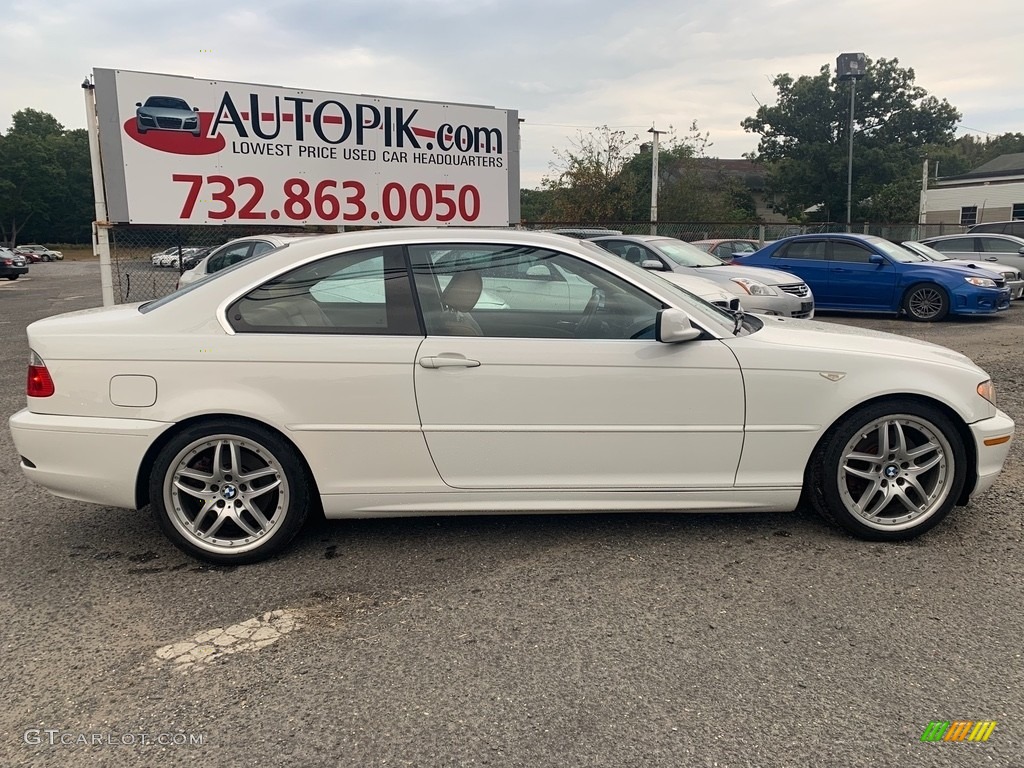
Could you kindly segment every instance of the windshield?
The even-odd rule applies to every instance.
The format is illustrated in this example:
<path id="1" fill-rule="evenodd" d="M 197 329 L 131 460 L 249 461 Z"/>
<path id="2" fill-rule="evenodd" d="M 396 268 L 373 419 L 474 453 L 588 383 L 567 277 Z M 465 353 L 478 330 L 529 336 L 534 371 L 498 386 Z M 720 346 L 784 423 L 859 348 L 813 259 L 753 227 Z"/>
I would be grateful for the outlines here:
<path id="1" fill-rule="evenodd" d="M 657 250 L 676 264 L 685 267 L 713 267 L 724 266 L 725 262 L 693 245 L 683 241 L 671 238 L 661 238 L 661 239 L 645 241 L 647 245 Z"/>
<path id="2" fill-rule="evenodd" d="M 862 238 L 894 261 L 902 263 L 916 263 L 931 261 L 928 258 L 908 249 L 893 243 L 880 237 L 868 235 Z"/>
<path id="3" fill-rule="evenodd" d="M 928 245 L 913 241 L 909 241 L 901 243 L 902 247 L 924 256 L 930 260 L 935 261 L 950 261 L 955 260 Z"/>
<path id="4" fill-rule="evenodd" d="M 682 288 L 656 272 L 650 271 L 623 259 L 615 259 L 616 268 L 635 277 L 639 285 L 654 283 L 659 291 L 672 294 L 674 303 L 677 307 L 690 312 L 695 319 L 706 327 L 712 328 L 718 334 L 725 337 L 732 336 L 735 323 L 734 317 L 730 312 L 710 303 Z M 600 255 L 603 260 L 609 258 L 609 252 L 591 241 L 582 240 L 578 243 L 585 249 Z"/>
<path id="5" fill-rule="evenodd" d="M 152 96 L 147 99 L 145 103 L 146 107 L 156 108 L 177 109 L 188 110 L 190 109 L 187 103 L 179 98 L 160 96 Z"/>

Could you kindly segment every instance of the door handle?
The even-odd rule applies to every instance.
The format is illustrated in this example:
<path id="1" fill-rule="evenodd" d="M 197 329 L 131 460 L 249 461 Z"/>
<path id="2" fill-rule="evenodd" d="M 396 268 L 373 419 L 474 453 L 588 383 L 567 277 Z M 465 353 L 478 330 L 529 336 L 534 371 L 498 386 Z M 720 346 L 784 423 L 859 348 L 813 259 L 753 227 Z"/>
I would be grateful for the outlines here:
<path id="1" fill-rule="evenodd" d="M 418 361 L 421 367 L 432 369 L 451 367 L 459 367 L 468 368 L 480 366 L 480 362 L 460 356 L 452 356 L 442 355 L 440 356 L 432 356 L 420 358 Z"/>

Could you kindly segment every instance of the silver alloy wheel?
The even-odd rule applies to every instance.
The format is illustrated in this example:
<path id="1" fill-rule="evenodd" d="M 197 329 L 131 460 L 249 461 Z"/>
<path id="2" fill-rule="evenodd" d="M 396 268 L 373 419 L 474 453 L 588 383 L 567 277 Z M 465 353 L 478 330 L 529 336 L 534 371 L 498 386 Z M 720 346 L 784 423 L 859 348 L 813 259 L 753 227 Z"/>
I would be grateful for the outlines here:
<path id="1" fill-rule="evenodd" d="M 916 319 L 927 320 L 937 317 L 942 311 L 945 304 L 945 296 L 940 289 L 931 287 L 924 287 L 913 290 L 908 299 L 908 310 Z"/>
<path id="2" fill-rule="evenodd" d="M 288 480 L 281 463 L 268 449 L 253 440 L 228 433 L 204 437 L 189 444 L 174 457 L 163 481 L 164 504 L 171 524 L 192 544 L 211 553 L 236 555 L 259 547 L 279 529 L 286 517 L 290 497 Z"/>
<path id="3" fill-rule="evenodd" d="M 850 439 L 843 449 L 837 477 L 840 497 L 846 509 L 869 527 L 889 531 L 899 531 L 919 525 L 941 508 L 948 497 L 955 478 L 955 457 L 952 447 L 942 432 L 926 419 L 906 414 L 883 416 L 869 422 Z"/>

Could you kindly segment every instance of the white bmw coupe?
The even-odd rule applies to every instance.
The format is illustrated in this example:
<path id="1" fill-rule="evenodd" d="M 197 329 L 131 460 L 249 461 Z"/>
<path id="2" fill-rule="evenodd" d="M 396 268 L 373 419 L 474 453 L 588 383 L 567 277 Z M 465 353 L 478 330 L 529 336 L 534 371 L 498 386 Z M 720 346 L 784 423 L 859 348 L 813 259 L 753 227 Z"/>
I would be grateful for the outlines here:
<path id="1" fill-rule="evenodd" d="M 57 316 L 31 324 L 27 408 L 10 417 L 10 427 L 26 476 L 59 496 L 116 507 L 150 508 L 173 543 L 196 557 L 219 563 L 257 562 L 285 548 L 317 504 L 329 518 L 529 512 L 793 510 L 803 498 L 826 517 L 863 539 L 896 540 L 917 536 L 994 483 L 1008 453 L 1015 425 L 997 406 L 990 377 L 962 354 L 934 345 L 832 324 L 731 313 L 588 243 L 552 234 L 452 228 L 358 232 L 299 240 L 237 264 L 159 300 Z"/>

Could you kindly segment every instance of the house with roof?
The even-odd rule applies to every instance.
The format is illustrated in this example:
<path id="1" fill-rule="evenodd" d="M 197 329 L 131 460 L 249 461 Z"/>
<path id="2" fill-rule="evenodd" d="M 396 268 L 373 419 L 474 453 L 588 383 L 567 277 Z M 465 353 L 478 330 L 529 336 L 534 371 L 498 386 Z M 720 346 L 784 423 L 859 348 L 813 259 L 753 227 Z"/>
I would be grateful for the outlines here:
<path id="1" fill-rule="evenodd" d="M 921 193 L 922 224 L 950 224 L 968 226 L 984 222 L 1024 219 L 1024 152 L 1002 155 L 965 174 L 932 180 Z"/>

